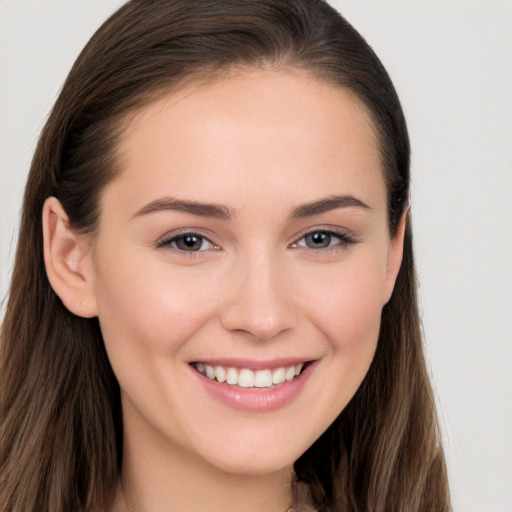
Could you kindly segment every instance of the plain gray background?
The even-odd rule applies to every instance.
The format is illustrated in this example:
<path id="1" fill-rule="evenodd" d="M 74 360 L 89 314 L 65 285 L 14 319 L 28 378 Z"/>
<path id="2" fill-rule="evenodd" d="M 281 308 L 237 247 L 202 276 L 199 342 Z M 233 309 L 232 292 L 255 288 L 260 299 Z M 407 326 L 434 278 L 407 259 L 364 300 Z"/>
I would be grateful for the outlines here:
<path id="1" fill-rule="evenodd" d="M 408 120 L 413 151 L 412 168 L 413 176 L 412 207 L 422 309 L 427 350 L 438 399 L 451 481 L 455 512 L 512 512 L 512 216 L 510 210 L 512 185 L 512 0 L 332 0 L 332 4 L 365 36 L 392 75 Z M 0 297 L 6 296 L 13 255 L 22 193 L 31 156 L 42 125 L 77 54 L 101 22 L 122 2 L 118 0 L 0 0 Z"/>

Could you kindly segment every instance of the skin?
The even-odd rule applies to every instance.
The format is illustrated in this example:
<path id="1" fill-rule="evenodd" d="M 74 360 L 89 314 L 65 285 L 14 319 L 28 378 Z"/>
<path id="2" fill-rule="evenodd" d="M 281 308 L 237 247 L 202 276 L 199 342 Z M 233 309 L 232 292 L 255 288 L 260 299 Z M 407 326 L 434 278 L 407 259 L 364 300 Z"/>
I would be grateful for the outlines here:
<path id="1" fill-rule="evenodd" d="M 98 316 L 109 358 L 122 390 L 124 441 L 122 476 L 125 499 L 120 492 L 115 509 L 141 511 L 218 511 L 225 510 L 282 512 L 289 504 L 288 488 L 294 461 L 323 433 L 351 399 L 369 368 L 377 343 L 382 307 L 390 298 L 402 256 L 403 224 L 393 240 L 389 235 L 386 212 L 386 195 L 374 130 L 366 110 L 350 91 L 326 84 L 298 72 L 252 71 L 169 94 L 132 116 L 121 139 L 119 150 L 120 175 L 103 190 L 99 228 L 92 239 L 69 231 L 65 213 L 56 199 L 49 198 L 44 210 L 45 256 L 51 284 L 69 309 L 80 316 Z M 298 356 L 316 364 L 301 392 L 287 406 L 268 412 L 240 412 L 208 396 L 188 363 L 226 357 L 262 360 Z M 148 204 L 167 198 L 223 205 L 232 218 L 226 219 L 167 209 L 141 213 Z M 351 196 L 367 206 L 339 206 L 313 215 L 293 217 L 295 209 L 332 196 Z M 188 253 L 169 241 L 187 229 L 205 237 L 200 250 Z M 337 231 L 326 247 L 309 247 L 306 232 Z"/>

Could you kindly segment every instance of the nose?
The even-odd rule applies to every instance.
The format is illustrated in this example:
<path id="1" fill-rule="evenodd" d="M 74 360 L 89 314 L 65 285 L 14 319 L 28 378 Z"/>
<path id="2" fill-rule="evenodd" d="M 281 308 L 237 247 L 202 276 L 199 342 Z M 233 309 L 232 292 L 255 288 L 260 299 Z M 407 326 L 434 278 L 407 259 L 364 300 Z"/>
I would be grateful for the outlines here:
<path id="1" fill-rule="evenodd" d="M 293 300 L 293 285 L 288 271 L 271 257 L 259 257 L 239 262 L 237 270 L 231 275 L 229 280 L 233 283 L 231 287 L 221 313 L 221 321 L 224 328 L 232 332 L 245 333 L 256 339 L 264 341 L 271 339 L 286 331 L 293 329 L 298 324 L 298 316 Z"/>

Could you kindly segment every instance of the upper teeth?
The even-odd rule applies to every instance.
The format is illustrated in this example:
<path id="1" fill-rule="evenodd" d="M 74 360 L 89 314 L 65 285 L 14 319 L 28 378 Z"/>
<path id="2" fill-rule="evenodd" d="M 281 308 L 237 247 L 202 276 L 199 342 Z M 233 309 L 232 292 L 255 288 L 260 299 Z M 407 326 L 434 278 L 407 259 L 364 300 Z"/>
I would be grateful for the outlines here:
<path id="1" fill-rule="evenodd" d="M 221 383 L 248 388 L 256 387 L 257 388 L 269 388 L 273 385 L 279 385 L 286 381 L 290 381 L 301 373 L 303 367 L 303 363 L 287 367 L 281 367 L 273 370 L 267 369 L 253 371 L 249 369 L 208 365 L 203 363 L 194 363 L 194 367 L 203 375 L 212 380 L 216 380 Z"/>

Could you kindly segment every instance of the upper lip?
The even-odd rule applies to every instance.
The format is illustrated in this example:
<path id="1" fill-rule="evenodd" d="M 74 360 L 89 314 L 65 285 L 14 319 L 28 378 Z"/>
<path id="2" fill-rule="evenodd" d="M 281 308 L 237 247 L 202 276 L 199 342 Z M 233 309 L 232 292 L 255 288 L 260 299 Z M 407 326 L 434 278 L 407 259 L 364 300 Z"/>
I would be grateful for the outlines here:
<path id="1" fill-rule="evenodd" d="M 252 369 L 253 370 L 274 369 L 282 367 L 287 367 L 294 366 L 301 363 L 305 364 L 314 360 L 315 359 L 300 357 L 283 357 L 274 359 L 260 360 L 241 358 L 213 358 L 197 359 L 190 362 L 192 363 L 201 363 L 213 367 L 217 366 Z"/>

